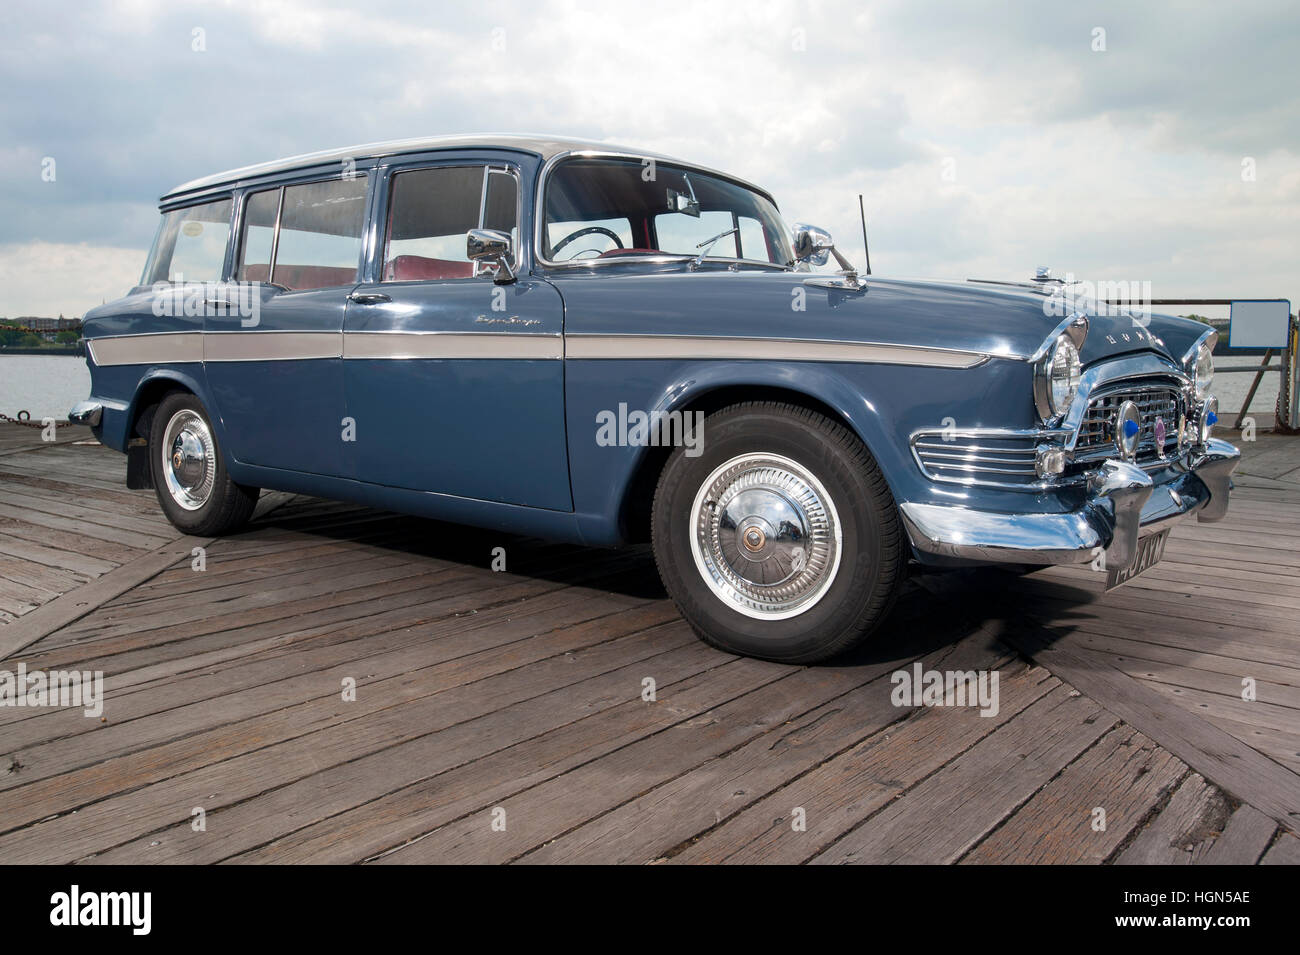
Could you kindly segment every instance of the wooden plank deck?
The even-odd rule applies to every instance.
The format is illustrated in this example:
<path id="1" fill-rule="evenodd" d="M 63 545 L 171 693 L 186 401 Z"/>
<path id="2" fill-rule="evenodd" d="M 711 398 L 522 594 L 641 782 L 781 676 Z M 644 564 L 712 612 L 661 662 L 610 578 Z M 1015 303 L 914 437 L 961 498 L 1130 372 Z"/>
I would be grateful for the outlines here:
<path id="1" fill-rule="evenodd" d="M 107 700 L 100 720 L 73 709 L 0 708 L 0 862 L 576 862 L 1293 863 L 1300 860 L 1300 672 L 1295 651 L 1300 638 L 1300 441 L 1260 435 L 1227 522 L 1180 527 L 1157 570 L 1106 596 L 1089 570 L 1054 569 L 1019 578 L 988 572 L 918 577 L 875 642 L 837 665 L 803 669 L 736 658 L 699 644 L 665 598 L 646 549 L 606 552 L 474 530 L 302 497 L 267 497 L 245 534 L 206 543 L 180 537 L 159 515 L 152 493 L 124 490 L 125 459 L 64 428 L 56 445 L 41 443 L 37 432 L 0 425 L 0 668 L 102 670 Z M 928 670 L 996 670 L 1001 683 L 996 716 L 965 707 L 897 708 L 889 675 L 919 661 Z M 491 570 L 492 548 L 506 548 L 507 571 Z M 192 547 L 204 546 L 206 570 L 191 569 Z M 1257 700 L 1241 700 L 1244 678 L 1255 679 Z M 991 582 L 1001 613 L 984 607 Z"/>

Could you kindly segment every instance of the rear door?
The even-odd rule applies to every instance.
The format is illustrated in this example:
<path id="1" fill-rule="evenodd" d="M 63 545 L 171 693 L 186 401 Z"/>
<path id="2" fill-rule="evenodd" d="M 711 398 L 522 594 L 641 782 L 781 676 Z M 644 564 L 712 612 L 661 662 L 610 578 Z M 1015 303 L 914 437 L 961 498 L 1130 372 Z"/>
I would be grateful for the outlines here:
<path id="1" fill-rule="evenodd" d="M 224 427 L 230 452 L 244 464 L 336 476 L 350 476 L 353 456 L 346 450 L 342 339 L 347 298 L 357 282 L 361 262 L 369 175 L 351 170 L 341 176 L 250 191 L 244 195 L 234 274 L 240 285 L 226 290 L 226 296 L 240 307 L 210 310 L 205 320 L 204 355 L 207 379 Z"/>
<path id="2" fill-rule="evenodd" d="M 466 258 L 466 232 L 482 227 L 512 234 L 512 248 L 519 249 L 519 168 L 508 162 L 464 158 L 396 163 L 382 171 L 377 197 L 377 252 L 371 279 L 356 288 L 347 307 L 344 340 L 347 411 L 356 421 L 357 476 L 367 482 L 540 508 L 571 511 L 564 419 L 563 306 L 559 295 L 551 285 L 523 274 L 511 284 L 495 284 L 491 272 Z"/>

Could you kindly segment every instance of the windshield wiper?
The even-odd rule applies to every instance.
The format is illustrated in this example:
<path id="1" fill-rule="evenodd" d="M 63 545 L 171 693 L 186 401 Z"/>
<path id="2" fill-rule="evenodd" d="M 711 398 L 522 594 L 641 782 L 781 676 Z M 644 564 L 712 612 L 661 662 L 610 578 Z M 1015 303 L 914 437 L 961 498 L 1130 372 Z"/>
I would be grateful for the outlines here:
<path id="1" fill-rule="evenodd" d="M 703 249 L 700 253 L 692 259 L 690 266 L 693 271 L 698 269 L 702 264 L 705 258 L 711 250 L 714 244 L 723 238 L 739 232 L 739 227 L 734 227 L 712 237 L 696 245 L 696 249 Z"/>

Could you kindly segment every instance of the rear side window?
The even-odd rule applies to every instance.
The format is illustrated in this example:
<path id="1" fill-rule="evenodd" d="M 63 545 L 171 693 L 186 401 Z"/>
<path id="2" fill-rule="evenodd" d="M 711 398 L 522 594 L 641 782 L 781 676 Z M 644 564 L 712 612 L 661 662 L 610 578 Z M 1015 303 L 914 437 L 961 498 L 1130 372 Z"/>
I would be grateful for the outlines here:
<path id="1" fill-rule="evenodd" d="M 513 249 L 518 247 L 518 194 L 516 178 L 510 170 L 481 166 L 435 167 L 396 173 L 392 178 L 388 232 L 386 236 L 383 281 L 436 280 L 473 277 L 476 269 L 466 254 L 466 232 L 480 228 L 499 230 L 511 236 Z"/>
<path id="2" fill-rule="evenodd" d="M 269 282 L 275 229 L 279 213 L 281 190 L 277 188 L 250 194 L 245 201 L 242 246 L 237 278 L 241 281 Z"/>
<path id="3" fill-rule="evenodd" d="M 231 225 L 232 203 L 230 198 L 170 211 L 164 214 L 141 282 L 146 285 L 162 282 L 210 282 L 221 280 Z"/>
<path id="4" fill-rule="evenodd" d="M 355 284 L 357 278 L 365 218 L 366 177 L 358 174 L 350 178 L 293 185 L 250 194 L 245 203 L 238 277 L 245 281 L 266 281 L 294 291 Z"/>

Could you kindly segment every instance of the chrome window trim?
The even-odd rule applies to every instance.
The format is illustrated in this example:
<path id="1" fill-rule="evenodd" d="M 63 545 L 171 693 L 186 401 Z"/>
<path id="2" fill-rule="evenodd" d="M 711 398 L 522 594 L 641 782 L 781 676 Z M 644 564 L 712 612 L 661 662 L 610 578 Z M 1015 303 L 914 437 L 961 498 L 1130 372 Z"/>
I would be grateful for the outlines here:
<path id="1" fill-rule="evenodd" d="M 656 163 L 682 168 L 733 183 L 754 192 L 768 200 L 779 215 L 781 210 L 770 192 L 736 176 L 701 166 L 649 153 L 639 154 L 614 151 L 580 149 L 557 153 L 545 161 L 539 173 L 534 201 L 533 256 L 535 264 L 548 268 L 567 270 L 576 267 L 593 267 L 620 264 L 618 259 L 592 259 L 560 262 L 547 259 L 542 255 L 543 243 L 544 199 L 549 179 L 556 166 L 569 159 L 604 159 L 642 161 L 649 159 Z M 638 256 L 627 261 L 658 264 L 679 263 L 694 258 L 686 254 L 665 254 L 655 256 Z M 764 261 L 759 264 L 772 268 L 781 266 L 777 263 Z M 719 259 L 719 261 L 742 263 L 755 260 Z"/>
<path id="2" fill-rule="evenodd" d="M 281 231 L 283 208 L 286 187 L 282 185 L 278 189 L 277 208 L 268 268 L 267 284 L 274 284 L 274 277 L 278 254 L 278 247 Z M 237 266 L 235 274 L 239 274 L 239 270 L 243 268 L 242 258 L 245 250 L 241 247 L 241 261 Z"/>

